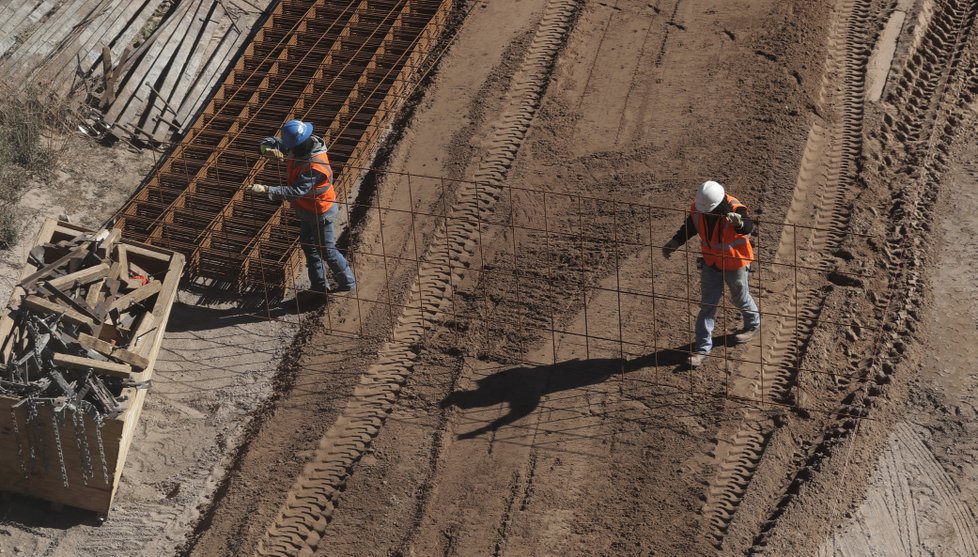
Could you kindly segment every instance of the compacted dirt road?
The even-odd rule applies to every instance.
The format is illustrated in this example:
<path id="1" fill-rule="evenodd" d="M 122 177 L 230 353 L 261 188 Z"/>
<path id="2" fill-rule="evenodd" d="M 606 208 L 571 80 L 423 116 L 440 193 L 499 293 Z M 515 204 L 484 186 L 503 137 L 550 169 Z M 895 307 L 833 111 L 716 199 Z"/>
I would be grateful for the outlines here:
<path id="1" fill-rule="evenodd" d="M 861 500 L 873 514 L 874 474 L 894 474 L 876 460 L 890 438 L 915 454 L 919 486 L 904 490 L 892 509 L 902 517 L 892 543 L 916 551 L 935 542 L 911 524 L 933 524 L 934 511 L 915 503 L 914 489 L 937 493 L 956 519 L 939 544 L 965 555 L 974 544 L 972 502 L 957 497 L 959 479 L 941 472 L 940 455 L 902 420 L 920 395 L 921 328 L 930 297 L 928 265 L 941 238 L 931 223 L 974 93 L 973 45 L 974 2 L 719 2 L 680 0 L 669 2 L 493 2 L 471 12 L 388 163 L 377 192 L 391 206 L 439 207 L 453 220 L 427 234 L 394 212 L 363 225 L 364 246 L 409 247 L 420 233 L 430 247 L 418 268 L 386 270 L 421 307 L 393 318 L 394 340 L 379 346 L 345 405 L 314 417 L 309 452 L 285 465 L 289 473 L 256 483 L 246 464 L 284 445 L 259 430 L 212 518 L 184 550 L 207 555 L 232 539 L 233 552 L 351 554 L 623 554 L 858 553 L 862 530 L 844 525 Z M 751 207 L 761 222 L 755 241 L 762 258 L 755 275 L 766 327 L 755 345 L 725 349 L 705 369 L 689 372 L 678 366 L 688 342 L 697 283 L 687 260 L 662 261 L 656 248 L 676 229 L 694 186 L 708 177 L 720 180 Z M 408 182 L 394 171 L 479 180 L 479 184 Z M 351 361 L 318 375 L 327 386 Z M 366 325 L 386 328 L 384 316 L 374 315 Z M 939 382 L 925 392 L 955 389 Z"/>
<path id="2" fill-rule="evenodd" d="M 360 290 L 323 310 L 321 327 L 307 319 L 275 378 L 275 394 L 252 417 L 219 485 L 177 553 L 188 555 L 743 555 L 976 554 L 978 487 L 975 476 L 973 339 L 978 318 L 971 237 L 978 192 L 978 157 L 972 132 L 978 117 L 976 0 L 494 0 L 459 5 L 448 49 L 377 163 L 380 170 L 360 198 L 371 205 L 351 235 Z M 666 261 L 659 250 L 681 223 L 695 188 L 705 179 L 717 179 L 749 207 L 759 223 L 753 240 L 760 258 L 750 278 L 763 315 L 762 334 L 744 348 L 718 344 L 706 366 L 693 371 L 683 368 L 699 292 L 694 245 Z M 722 308 L 718 336 L 737 328 L 736 312 Z"/>

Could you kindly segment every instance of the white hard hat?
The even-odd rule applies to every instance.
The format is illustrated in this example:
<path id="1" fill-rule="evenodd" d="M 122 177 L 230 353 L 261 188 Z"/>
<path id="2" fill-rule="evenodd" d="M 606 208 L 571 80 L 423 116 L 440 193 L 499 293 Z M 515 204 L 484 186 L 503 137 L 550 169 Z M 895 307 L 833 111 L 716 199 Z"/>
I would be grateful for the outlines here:
<path id="1" fill-rule="evenodd" d="M 714 181 L 705 181 L 699 188 L 696 193 L 695 202 L 695 207 L 698 212 L 707 213 L 711 211 L 719 205 L 725 199 L 725 191 L 722 185 Z"/>

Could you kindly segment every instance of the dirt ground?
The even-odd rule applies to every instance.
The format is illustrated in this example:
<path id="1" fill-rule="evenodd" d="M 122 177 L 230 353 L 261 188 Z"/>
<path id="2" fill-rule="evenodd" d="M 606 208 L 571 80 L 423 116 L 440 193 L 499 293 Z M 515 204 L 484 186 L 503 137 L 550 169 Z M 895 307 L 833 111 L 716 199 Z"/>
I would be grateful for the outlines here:
<path id="1" fill-rule="evenodd" d="M 354 234 L 359 292 L 334 304 L 315 322 L 249 320 L 231 307 L 195 308 L 196 292 L 182 292 L 113 515 L 100 526 L 17 497 L 0 506 L 0 548 L 27 554 L 172 555 L 316 554 L 328 555 L 978 555 L 975 419 L 978 378 L 970 364 L 978 319 L 977 282 L 970 269 L 977 243 L 966 234 L 978 206 L 978 154 L 971 131 L 978 120 L 977 3 L 972 0 L 608 0 L 495 0 L 474 5 L 389 154 L 372 194 L 383 211 L 369 212 Z M 717 346 L 706 367 L 684 370 L 699 284 L 687 252 L 665 261 L 657 250 L 678 227 L 695 187 L 706 178 L 724 182 L 760 222 L 754 241 L 761 260 L 751 279 L 764 318 L 762 334 L 747 347 Z M 420 263 L 369 256 L 418 249 Z M 736 315 L 722 311 L 718 335 L 736 329 Z M 405 213 L 408 204 L 424 215 L 445 211 L 451 221 Z M 407 181 L 401 171 L 450 178 Z M 369 302 L 390 296 L 400 307 Z"/>
<path id="2" fill-rule="evenodd" d="M 275 370 L 294 342 L 300 317 L 284 314 L 274 320 L 256 319 L 232 302 L 201 304 L 198 292 L 186 288 L 178 293 L 158 360 L 152 388 L 139 423 L 138 441 L 131 449 L 110 518 L 103 523 L 88 513 L 70 510 L 55 512 L 44 502 L 18 496 L 4 496 L 0 508 L 0 552 L 26 555 L 171 554 L 199 515 L 199 507 L 214 493 L 229 458 L 229 447 L 239 445 L 248 416 L 270 397 Z M 59 157 L 58 168 L 50 174 L 34 173 L 29 190 L 18 208 L 20 231 L 18 244 L 1 255 L 0 296 L 6 298 L 21 275 L 24 260 L 44 219 L 64 217 L 79 225 L 97 228 L 108 220 L 151 169 L 156 158 L 151 151 L 137 152 L 122 144 L 107 149 L 80 135 L 70 138 L 67 150 Z"/>

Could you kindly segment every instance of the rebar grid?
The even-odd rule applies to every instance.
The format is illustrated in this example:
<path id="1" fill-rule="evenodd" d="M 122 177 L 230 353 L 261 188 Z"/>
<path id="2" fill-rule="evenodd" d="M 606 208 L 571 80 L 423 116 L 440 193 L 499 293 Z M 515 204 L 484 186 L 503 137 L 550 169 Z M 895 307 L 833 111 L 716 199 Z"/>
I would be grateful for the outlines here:
<path id="1" fill-rule="evenodd" d="M 569 359 L 617 358 L 624 370 L 641 362 L 657 369 L 653 384 L 675 386 L 676 380 L 686 382 L 687 392 L 722 397 L 751 405 L 792 406 L 781 393 L 775 394 L 764 370 L 780 366 L 793 375 L 811 374 L 838 380 L 852 380 L 833 371 L 806 367 L 799 361 L 769 361 L 766 329 L 778 322 L 790 337 L 779 342 L 782 354 L 797 346 L 796 329 L 814 320 L 799 311 L 806 296 L 827 285 L 829 272 L 858 281 L 876 277 L 871 271 L 842 272 L 818 253 L 806 254 L 797 243 L 807 233 L 843 233 L 818 227 L 754 219 L 755 258 L 748 280 L 761 317 L 761 331 L 752 342 L 761 357 L 747 357 L 747 347 L 732 347 L 717 341 L 704 369 L 663 379 L 657 368 L 677 366 L 690 353 L 694 335 L 694 321 L 701 304 L 698 294 L 698 238 L 693 238 L 668 261 L 661 254 L 662 247 L 688 215 L 689 210 L 624 200 L 506 185 L 497 209 L 473 214 L 456 214 L 451 195 L 461 186 L 485 187 L 477 182 L 367 168 L 345 169 L 351 175 L 373 171 L 376 181 L 355 201 L 336 201 L 356 231 L 348 234 L 344 253 L 356 272 L 358 291 L 327 297 L 322 326 L 327 334 L 381 341 L 395 340 L 398 317 L 408 311 L 418 312 L 441 303 L 417 290 L 415 297 L 405 294 L 403 277 L 418 279 L 435 254 L 450 254 L 445 265 L 447 308 L 439 317 L 423 319 L 426 337 L 450 338 L 459 350 L 478 358 L 529 365 L 554 365 Z M 272 280 L 252 280 L 246 286 L 266 303 L 254 318 L 291 319 L 276 311 L 275 299 L 299 314 L 312 308 L 300 306 L 301 278 L 294 274 Z M 434 230 L 460 222 L 475 223 L 473 255 L 468 261 L 455 261 L 450 255 L 471 238 L 445 238 L 444 245 L 431 243 Z M 297 233 L 277 235 L 268 243 L 280 257 L 271 261 L 257 259 L 257 267 L 280 265 L 282 260 L 300 253 Z M 715 338 L 738 327 L 741 313 L 725 299 L 717 306 Z M 731 386 L 737 375 L 756 372 L 761 394 L 757 398 L 738 395 Z M 845 308 L 825 307 L 817 317 L 818 323 L 845 328 L 853 323 Z M 784 230 L 790 230 L 794 251 L 787 261 L 771 256 Z M 718 373 L 722 389 L 697 390 L 696 382 Z M 240 204 L 245 208 L 263 200 L 248 196 Z M 782 291 L 770 291 L 772 284 L 782 285 Z M 337 319 L 338 312 L 355 319 Z"/>
<path id="2" fill-rule="evenodd" d="M 317 132 L 326 138 L 332 162 L 367 165 L 395 114 L 420 81 L 422 64 L 441 36 L 453 2 L 449 0 L 352 0 L 346 3 L 284 1 L 279 5 L 181 143 L 113 220 L 131 238 L 183 252 L 188 258 L 189 275 L 234 283 L 253 282 L 256 273 L 264 280 L 282 280 L 293 272 L 299 260 L 294 252 L 274 266 L 269 264 L 276 243 L 296 230 L 296 222 L 275 203 L 249 203 L 246 209 L 241 203 L 246 183 L 280 183 L 283 165 L 266 165 L 267 159 L 238 155 L 253 150 L 262 137 L 272 135 L 289 118 L 315 121 Z M 336 173 L 336 185 L 342 196 L 355 187 L 362 177 Z M 251 271 L 252 263 L 265 258 L 258 271 Z"/>
<path id="3" fill-rule="evenodd" d="M 396 113 L 420 82 L 424 64 L 446 26 L 451 0 L 353 0 L 338 2 L 283 0 L 185 137 L 115 219 L 127 236 L 185 253 L 189 278 L 231 289 L 259 293 L 265 309 L 254 317 L 277 318 L 272 306 L 302 289 L 297 280 L 302 261 L 297 221 L 284 204 L 244 193 L 248 183 L 284 184 L 285 162 L 256 156 L 257 144 L 292 117 L 312 121 L 329 146 L 340 208 L 337 227 L 348 231 L 377 220 L 379 241 L 348 234 L 349 258 L 361 285 L 355 294 L 337 296 L 353 303 L 352 319 L 334 319 L 335 310 L 327 306 L 324 326 L 330 334 L 391 341 L 400 315 L 414 311 L 427 333 L 448 334 L 478 357 L 548 366 L 567 359 L 613 355 L 625 367 L 651 354 L 655 370 L 691 349 L 697 308 L 697 246 L 688 243 L 671 262 L 657 254 L 667 240 L 659 221 L 681 223 L 687 215 L 683 208 L 506 185 L 495 209 L 455 215 L 451 193 L 465 185 L 489 193 L 500 186 L 372 169 L 372 160 Z M 725 398 L 744 399 L 731 386 L 754 368 L 761 395 L 753 403 L 782 404 L 765 369 L 775 367 L 795 376 L 805 373 L 837 376 L 830 371 L 802 368 L 798 331 L 809 318 L 802 314 L 802 305 L 831 271 L 823 257 L 807 257 L 798 232 L 840 235 L 839 231 L 755 219 L 757 258 L 749 280 L 762 317 L 762 333 L 756 337 L 756 350 L 733 349 L 718 343 L 707 368 L 722 370 Z M 414 297 L 392 284 L 408 268 L 419 284 L 433 253 L 447 261 L 447 308 L 426 316 L 425 307 L 436 303 L 417 289 Z M 430 245 L 431 232 L 455 222 L 474 226 L 470 238 L 445 237 L 444 245 Z M 739 313 L 724 301 L 717 306 L 717 332 L 730 331 Z M 784 229 L 790 230 L 790 261 L 772 257 Z M 817 322 L 837 326 L 850 325 L 846 315 L 832 315 L 821 308 Z M 774 348 L 763 328 L 774 325 L 787 331 Z M 549 339 L 549 355 L 527 350 L 541 339 Z M 472 257 L 456 261 L 453 254 L 473 241 Z M 408 191 L 385 205 L 386 188 Z M 386 328 L 364 320 L 370 315 L 385 315 Z M 852 280 L 871 279 L 871 273 L 849 274 Z M 301 313 L 297 296 L 286 304 Z M 682 375 L 691 390 L 696 374 Z M 366 269 L 385 271 L 383 277 L 366 274 Z M 375 178 L 360 192 L 365 176 Z M 518 207 L 537 207 L 523 214 Z"/>

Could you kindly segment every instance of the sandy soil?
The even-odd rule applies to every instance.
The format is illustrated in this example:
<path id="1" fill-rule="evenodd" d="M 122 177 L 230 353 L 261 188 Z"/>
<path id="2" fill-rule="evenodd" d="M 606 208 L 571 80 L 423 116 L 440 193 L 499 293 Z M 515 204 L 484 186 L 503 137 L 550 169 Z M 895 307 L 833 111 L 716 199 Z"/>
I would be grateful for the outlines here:
<path id="1" fill-rule="evenodd" d="M 229 448 L 240 443 L 246 420 L 272 392 L 272 378 L 281 358 L 293 342 L 300 318 L 284 314 L 275 320 L 257 319 L 231 302 L 200 304 L 198 293 L 188 289 L 178 293 L 147 400 L 110 517 L 104 523 L 87 513 L 73 511 L 53 512 L 46 503 L 18 496 L 5 497 L 0 505 L 0 551 L 29 555 L 76 555 L 171 554 L 199 515 L 198 507 L 212 495 L 229 460 Z M 17 246 L 3 253 L 0 296 L 8 297 L 43 219 L 64 216 L 83 226 L 98 227 L 113 215 L 155 163 L 152 152 L 137 153 L 121 145 L 106 149 L 79 135 L 61 157 L 62 166 L 48 179 L 39 174 L 20 206 L 22 232 Z"/>
<path id="2" fill-rule="evenodd" d="M 378 162 L 390 171 L 479 180 L 480 185 L 382 174 L 367 190 L 384 210 L 369 213 L 353 235 L 361 290 L 304 324 L 250 323 L 233 311 L 191 309 L 194 293 L 182 292 L 153 393 L 114 517 L 98 528 L 19 499 L 8 502 L 0 544 L 39 554 L 122 553 L 209 555 L 275 554 L 366 555 L 970 555 L 976 553 L 975 385 L 970 346 L 978 318 L 971 265 L 976 243 L 960 230 L 975 215 L 978 156 L 970 134 L 978 118 L 974 2 L 959 0 L 738 0 L 579 1 L 501 0 L 476 5 L 394 145 Z M 741 349 L 719 346 L 709 364 L 693 373 L 678 366 L 690 340 L 697 280 L 683 256 L 664 262 L 656 249 L 678 227 L 682 211 L 697 184 L 708 177 L 723 181 L 762 221 L 755 241 L 763 261 L 752 277 L 766 322 L 757 342 Z M 418 264 L 370 256 L 383 252 L 418 254 Z M 400 212 L 409 204 L 424 213 L 452 215 L 452 222 Z M 647 292 L 652 285 L 673 300 L 617 293 Z M 551 235 L 513 228 L 543 224 Z M 511 193 L 505 186 L 524 187 L 540 193 Z M 737 326 L 724 311 L 724 332 Z M 581 192 L 606 200 L 583 202 Z"/>

